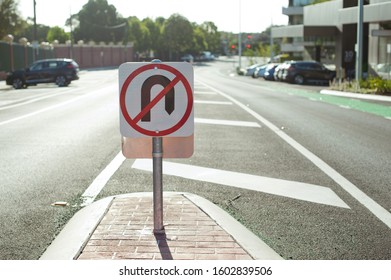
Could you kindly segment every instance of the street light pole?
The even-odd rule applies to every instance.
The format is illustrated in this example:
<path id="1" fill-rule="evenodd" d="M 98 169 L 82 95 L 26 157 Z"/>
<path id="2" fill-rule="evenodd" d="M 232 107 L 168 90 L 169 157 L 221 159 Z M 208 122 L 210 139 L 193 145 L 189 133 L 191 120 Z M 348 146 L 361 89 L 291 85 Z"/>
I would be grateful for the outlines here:
<path id="1" fill-rule="evenodd" d="M 271 63 L 274 62 L 273 44 L 274 43 L 273 40 L 272 32 L 273 24 L 273 18 L 271 18 L 270 34 L 270 61 Z"/>
<path id="2" fill-rule="evenodd" d="M 37 41 L 37 31 L 36 14 L 36 2 L 37 1 L 33 0 L 34 20 L 33 18 L 34 24 L 34 26 L 33 43 L 35 43 L 36 45 Z M 36 46 L 33 44 L 34 49 L 33 54 L 34 57 L 33 58 L 34 62 L 36 59 Z"/>
<path id="3" fill-rule="evenodd" d="M 241 0 L 239 0 L 239 27 L 238 42 L 238 46 L 239 62 L 239 69 L 237 70 L 241 71 L 241 64 L 242 48 L 242 41 L 241 36 L 242 38 L 241 31 Z"/>
<path id="4" fill-rule="evenodd" d="M 362 79 L 362 66 L 363 46 L 363 0 L 359 0 L 358 5 L 358 9 L 357 30 L 357 34 L 356 55 L 356 78 L 357 82 Z"/>

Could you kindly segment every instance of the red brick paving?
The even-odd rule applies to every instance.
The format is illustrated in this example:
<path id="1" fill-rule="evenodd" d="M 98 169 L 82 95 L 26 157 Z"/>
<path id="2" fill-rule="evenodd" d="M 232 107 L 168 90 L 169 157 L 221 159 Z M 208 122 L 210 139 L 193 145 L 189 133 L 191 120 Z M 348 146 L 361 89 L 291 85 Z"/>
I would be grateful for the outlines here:
<path id="1" fill-rule="evenodd" d="M 78 258 L 80 260 L 113 259 L 131 259 L 160 260 L 164 259 L 183 260 L 252 260 L 251 256 L 237 244 L 234 239 L 213 220 L 183 195 L 178 194 L 164 197 L 163 204 L 165 235 L 153 235 L 153 206 L 152 197 L 124 197 L 114 198 L 113 203 L 93 234 Z"/>

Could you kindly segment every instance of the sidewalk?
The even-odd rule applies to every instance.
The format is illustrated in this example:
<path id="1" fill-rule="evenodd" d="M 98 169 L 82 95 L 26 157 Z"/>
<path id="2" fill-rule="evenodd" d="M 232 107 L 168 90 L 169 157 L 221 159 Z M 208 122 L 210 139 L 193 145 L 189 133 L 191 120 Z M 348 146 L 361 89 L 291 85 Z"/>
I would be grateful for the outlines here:
<path id="1" fill-rule="evenodd" d="M 194 194 L 186 193 L 164 192 L 163 197 L 163 207 L 165 235 L 153 235 L 153 210 L 152 193 L 135 193 L 105 198 L 82 209 L 71 219 L 62 231 L 41 257 L 40 260 L 103 260 L 121 259 L 146 260 L 244 260 L 261 259 L 273 260 L 282 258 L 261 240 L 224 211 L 209 201 Z"/>

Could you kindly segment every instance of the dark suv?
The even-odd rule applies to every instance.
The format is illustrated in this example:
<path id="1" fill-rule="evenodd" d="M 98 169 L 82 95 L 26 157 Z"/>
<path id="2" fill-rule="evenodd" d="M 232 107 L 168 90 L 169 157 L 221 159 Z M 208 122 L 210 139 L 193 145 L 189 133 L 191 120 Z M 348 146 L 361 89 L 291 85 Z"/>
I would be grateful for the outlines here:
<path id="1" fill-rule="evenodd" d="M 330 81 L 334 79 L 336 75 L 336 72 L 331 70 L 327 68 L 322 64 L 318 62 L 310 61 L 290 61 L 287 66 L 283 70 L 282 76 L 282 80 L 285 81 L 298 84 L 303 84 L 306 82 L 321 81 L 325 82 L 326 81 Z"/>
<path id="2" fill-rule="evenodd" d="M 22 70 L 18 70 L 8 74 L 6 80 L 6 85 L 12 85 L 16 89 L 25 88 L 31 85 L 36 85 L 40 83 L 54 83 L 61 87 L 70 85 L 71 81 L 79 79 L 78 73 L 79 71 L 79 65 L 75 61 L 71 59 L 62 58 L 60 59 L 49 59 L 41 60 L 34 62 L 31 66 L 27 68 Z"/>

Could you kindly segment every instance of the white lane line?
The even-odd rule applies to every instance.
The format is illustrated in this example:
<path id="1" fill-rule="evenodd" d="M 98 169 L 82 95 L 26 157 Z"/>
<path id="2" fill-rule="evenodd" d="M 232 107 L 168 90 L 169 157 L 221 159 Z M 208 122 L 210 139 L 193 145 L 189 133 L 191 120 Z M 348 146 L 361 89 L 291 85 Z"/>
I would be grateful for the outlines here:
<path id="1" fill-rule="evenodd" d="M 218 94 L 216 92 L 208 91 L 196 91 L 193 93 L 200 95 L 214 95 Z"/>
<path id="2" fill-rule="evenodd" d="M 271 178 L 228 171 L 182 164 L 163 161 L 163 174 L 170 175 L 195 180 L 223 185 L 256 191 L 285 197 L 327 205 L 350 209 L 348 205 L 342 200 L 329 188 L 316 185 L 303 183 Z M 135 169 L 152 172 L 152 159 L 137 159 L 131 167 Z"/>
<path id="3" fill-rule="evenodd" d="M 219 105 L 231 105 L 234 103 L 227 101 L 215 101 L 199 100 L 195 100 L 194 103 L 201 104 Z"/>
<path id="4" fill-rule="evenodd" d="M 0 108 L 0 111 L 3 110 L 9 109 L 22 106 L 28 104 L 33 103 L 37 101 L 42 100 L 49 98 L 57 97 L 66 94 L 68 94 L 73 91 L 75 91 L 78 89 L 71 89 L 61 93 L 57 93 L 55 94 L 51 93 L 43 95 L 39 97 L 33 98 L 25 98 L 12 101 L 11 101 L 6 104 L 4 104 L 5 106 Z M 7 104 L 16 103 L 14 102 L 18 102 L 18 103 L 10 105 L 7 106 Z"/>
<path id="5" fill-rule="evenodd" d="M 95 179 L 82 195 L 83 202 L 81 206 L 86 206 L 90 204 L 94 201 L 97 196 L 105 186 L 114 173 L 115 173 L 122 164 L 124 162 L 125 158 L 122 153 L 123 152 L 121 152 L 117 154 L 117 155 Z"/>
<path id="6" fill-rule="evenodd" d="M 0 126 L 15 122 L 21 120 L 38 115 L 45 112 L 50 111 L 69 104 L 92 95 L 95 95 L 109 91 L 113 91 L 116 86 L 114 85 L 115 86 L 110 86 L 97 90 L 91 92 L 87 94 L 80 96 L 77 97 L 64 102 L 38 110 L 31 113 L 20 116 L 15 118 L 0 122 Z"/>
<path id="7" fill-rule="evenodd" d="M 196 118 L 194 119 L 195 123 L 207 124 L 222 125 L 232 126 L 249 127 L 257 127 L 257 128 L 261 127 L 259 124 L 255 122 L 239 121 L 222 120 L 212 119 Z"/>
<path id="8" fill-rule="evenodd" d="M 265 125 L 309 160 L 338 184 L 353 197 L 363 205 L 373 214 L 386 225 L 391 229 L 391 213 L 385 209 L 339 173 L 325 162 L 289 136 L 276 126 L 240 102 L 228 95 L 214 88 L 204 84 L 205 85 L 239 106 Z"/>

